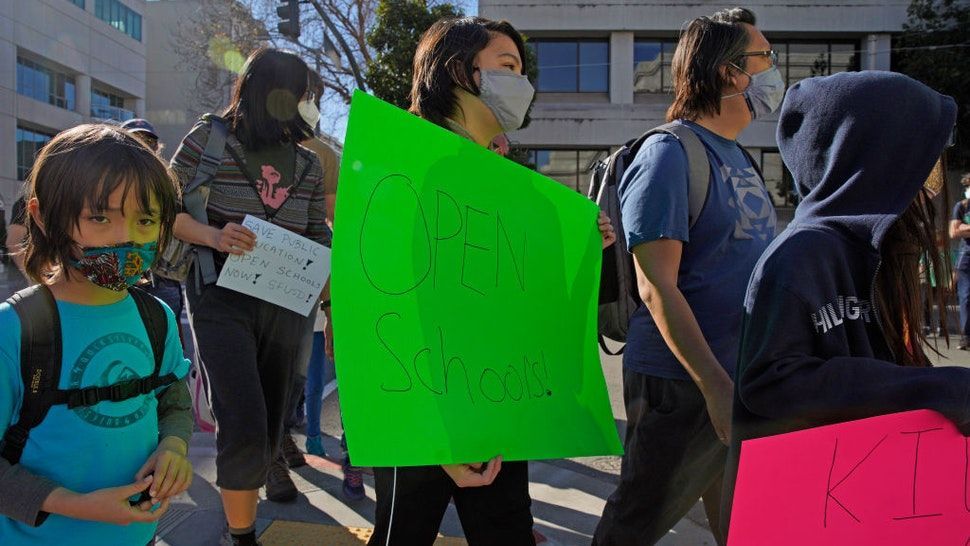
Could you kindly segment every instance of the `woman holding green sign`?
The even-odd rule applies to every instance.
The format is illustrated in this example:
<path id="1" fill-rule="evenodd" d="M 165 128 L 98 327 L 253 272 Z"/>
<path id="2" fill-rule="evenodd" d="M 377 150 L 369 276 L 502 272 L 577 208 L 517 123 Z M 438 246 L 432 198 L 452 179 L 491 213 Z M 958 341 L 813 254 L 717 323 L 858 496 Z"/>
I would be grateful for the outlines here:
<path id="1" fill-rule="evenodd" d="M 522 37 L 510 24 L 477 17 L 438 20 L 422 37 L 415 55 L 410 112 L 487 148 L 496 136 L 521 128 L 534 96 L 534 90 L 524 72 L 525 45 Z M 500 455 L 487 462 L 438 466 L 374 468 L 377 501 L 375 530 L 369 542 L 373 546 L 393 544 L 430 545 L 435 541 L 441 521 L 449 502 L 453 499 L 468 542 L 471 546 L 500 544 L 505 546 L 534 545 L 527 461 L 503 463 Z M 601 214 L 599 225 L 605 247 L 613 243 L 615 235 L 608 219 Z"/>

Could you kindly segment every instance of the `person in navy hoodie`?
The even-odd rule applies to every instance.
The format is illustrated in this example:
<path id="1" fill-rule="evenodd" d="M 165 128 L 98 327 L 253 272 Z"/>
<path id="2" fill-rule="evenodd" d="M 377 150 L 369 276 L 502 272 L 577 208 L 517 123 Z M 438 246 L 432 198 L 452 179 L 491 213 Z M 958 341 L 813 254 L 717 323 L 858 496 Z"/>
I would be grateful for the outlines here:
<path id="1" fill-rule="evenodd" d="M 889 72 L 865 71 L 804 80 L 790 88 L 780 113 L 777 135 L 781 156 L 791 172 L 802 200 L 791 223 L 762 256 L 754 270 L 747 293 L 735 391 L 731 441 L 722 508 L 722 527 L 727 531 L 741 445 L 744 440 L 845 421 L 916 409 L 932 409 L 950 419 L 964 435 L 970 435 L 970 369 L 955 367 L 933 368 L 927 354 L 918 281 L 918 261 L 923 252 L 939 261 L 934 245 L 935 222 L 940 222 L 930 201 L 935 189 L 924 186 L 935 163 L 940 160 L 956 120 L 955 101 L 906 76 Z"/>

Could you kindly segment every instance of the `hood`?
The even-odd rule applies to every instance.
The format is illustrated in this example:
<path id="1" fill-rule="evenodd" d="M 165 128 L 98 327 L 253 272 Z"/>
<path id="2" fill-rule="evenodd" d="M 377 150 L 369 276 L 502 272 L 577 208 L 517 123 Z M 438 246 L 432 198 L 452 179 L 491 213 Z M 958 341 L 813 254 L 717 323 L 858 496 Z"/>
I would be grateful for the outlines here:
<path id="1" fill-rule="evenodd" d="M 907 76 L 894 72 L 862 71 L 802 80 L 789 89 L 780 113 L 777 136 L 781 156 L 794 177 L 795 185 L 801 199 L 792 225 L 833 224 L 867 241 L 878 251 L 886 231 L 915 198 L 942 153 L 956 120 L 956 105 L 954 100 Z"/>

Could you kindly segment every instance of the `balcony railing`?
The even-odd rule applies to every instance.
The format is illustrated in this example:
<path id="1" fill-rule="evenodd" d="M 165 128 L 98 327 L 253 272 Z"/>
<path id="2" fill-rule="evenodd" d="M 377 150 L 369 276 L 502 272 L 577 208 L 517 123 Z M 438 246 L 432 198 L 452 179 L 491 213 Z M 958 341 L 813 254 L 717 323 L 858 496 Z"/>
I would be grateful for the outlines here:
<path id="1" fill-rule="evenodd" d="M 120 122 L 124 122 L 134 118 L 135 116 L 134 112 L 123 108 L 110 106 L 97 105 L 91 107 L 91 116 L 95 118 L 107 120 L 112 120 Z"/>

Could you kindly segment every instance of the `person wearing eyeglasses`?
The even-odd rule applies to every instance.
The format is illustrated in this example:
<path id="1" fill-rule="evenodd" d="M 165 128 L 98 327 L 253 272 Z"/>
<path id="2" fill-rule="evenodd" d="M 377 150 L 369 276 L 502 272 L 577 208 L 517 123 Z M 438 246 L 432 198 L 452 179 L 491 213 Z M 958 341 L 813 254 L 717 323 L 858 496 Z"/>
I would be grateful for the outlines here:
<path id="1" fill-rule="evenodd" d="M 621 179 L 618 191 L 628 249 L 634 256 L 639 293 L 643 303 L 631 317 L 623 363 L 623 385 L 627 424 L 619 487 L 609 498 L 592 542 L 596 546 L 641 545 L 657 543 L 702 497 L 716 541 L 723 545 L 726 537 L 719 535 L 720 491 L 730 435 L 736 358 L 740 335 L 745 288 L 756 262 L 774 238 L 776 216 L 770 196 L 756 165 L 735 139 L 753 120 L 773 113 L 780 105 L 786 90 L 769 43 L 756 26 L 756 16 L 748 9 L 736 8 L 692 20 L 682 32 L 672 63 L 675 97 L 666 119 L 693 132 L 703 144 L 711 167 L 706 203 L 691 226 L 688 195 L 690 162 L 677 136 L 657 133 L 647 138 Z"/>

